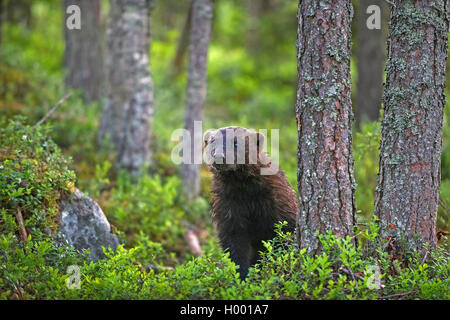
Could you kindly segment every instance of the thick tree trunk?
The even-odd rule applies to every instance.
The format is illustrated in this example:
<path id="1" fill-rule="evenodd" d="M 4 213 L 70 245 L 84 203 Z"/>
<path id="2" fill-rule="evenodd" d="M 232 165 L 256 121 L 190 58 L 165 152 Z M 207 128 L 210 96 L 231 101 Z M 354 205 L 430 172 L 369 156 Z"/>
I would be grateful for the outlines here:
<path id="1" fill-rule="evenodd" d="M 75 5 L 79 6 L 81 14 L 81 30 L 75 29 L 69 30 L 66 25 L 66 19 L 64 19 L 64 34 L 65 40 L 64 63 L 66 70 L 66 75 L 65 82 L 67 87 L 82 90 L 85 101 L 90 102 L 99 100 L 104 95 L 104 61 L 103 38 L 103 30 L 100 19 L 101 7 L 101 0 L 63 0 L 63 7 L 64 13 L 67 17 L 66 10 L 71 5 Z"/>
<path id="2" fill-rule="evenodd" d="M 187 95 L 185 121 L 185 128 L 190 132 L 191 140 L 191 164 L 183 164 L 181 168 L 181 173 L 184 184 L 184 192 L 188 199 L 192 199 L 198 196 L 200 192 L 200 175 L 199 177 L 200 164 L 194 164 L 194 154 L 196 151 L 201 152 L 201 150 L 195 150 L 194 145 L 194 121 L 203 121 L 203 110 L 206 98 L 207 72 L 207 57 L 213 12 L 213 0 L 194 0 L 192 8 L 192 16 L 189 46 L 189 53 L 190 51 L 187 90 Z"/>
<path id="3" fill-rule="evenodd" d="M 298 131 L 298 188 L 299 192 L 298 239 L 301 247 L 307 248 L 310 253 L 318 253 L 321 248 L 315 232 L 325 233 L 331 230 L 336 236 L 352 235 L 356 210 L 354 197 L 355 183 L 353 172 L 352 139 L 351 125 L 352 121 L 350 69 L 351 39 L 350 23 L 354 12 L 350 0 L 331 1 L 322 1 L 304 0 L 299 2 L 298 19 L 298 82 L 296 112 Z"/>
<path id="4" fill-rule="evenodd" d="M 99 139 L 102 144 L 107 136 L 116 152 L 116 166 L 127 170 L 134 175 L 139 174 L 141 168 L 150 164 L 151 158 L 150 142 L 153 113 L 153 84 L 149 67 L 149 49 L 151 40 L 150 33 L 150 14 L 154 4 L 154 0 L 116 0 L 111 3 L 107 34 L 108 57 L 107 62 L 108 79 L 107 98 L 102 115 L 99 132 Z"/>
<path id="5" fill-rule="evenodd" d="M 435 226 L 439 199 L 443 109 L 445 102 L 445 75 L 448 41 L 450 1 L 446 0 L 425 1 L 397 0 L 392 8 L 388 50 L 387 76 L 384 95 L 384 116 L 382 124 L 382 137 L 375 215 L 380 218 L 381 237 L 390 237 L 396 244 L 402 236 L 406 237 L 409 248 L 423 248 L 424 242 L 429 242 L 432 246 L 436 244 Z M 422 234 L 417 238 L 413 236 L 418 233 Z"/>
<path id="6" fill-rule="evenodd" d="M 383 0 L 361 0 L 358 5 L 357 16 L 357 47 L 356 54 L 358 75 L 356 97 L 355 101 L 356 105 L 355 111 L 357 127 L 363 122 L 374 121 L 378 120 L 381 107 L 383 84 L 383 75 L 386 46 L 386 28 L 389 15 L 388 12 L 387 3 Z M 381 10 L 381 29 L 369 29 L 366 24 L 369 14 L 366 13 L 367 8 L 372 5 L 377 5 Z"/>

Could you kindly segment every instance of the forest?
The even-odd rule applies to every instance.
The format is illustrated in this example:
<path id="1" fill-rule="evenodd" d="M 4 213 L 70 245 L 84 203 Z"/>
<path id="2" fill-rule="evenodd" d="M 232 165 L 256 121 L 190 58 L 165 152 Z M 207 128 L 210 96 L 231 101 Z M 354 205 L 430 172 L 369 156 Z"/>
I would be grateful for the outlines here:
<path id="1" fill-rule="evenodd" d="M 0 300 L 450 300 L 450 103 L 446 99 L 450 91 L 449 52 L 450 0 L 16 0 L 0 0 Z M 251 150 L 256 150 L 256 163 L 251 163 Z M 245 150 L 243 163 L 239 162 L 239 150 Z"/>

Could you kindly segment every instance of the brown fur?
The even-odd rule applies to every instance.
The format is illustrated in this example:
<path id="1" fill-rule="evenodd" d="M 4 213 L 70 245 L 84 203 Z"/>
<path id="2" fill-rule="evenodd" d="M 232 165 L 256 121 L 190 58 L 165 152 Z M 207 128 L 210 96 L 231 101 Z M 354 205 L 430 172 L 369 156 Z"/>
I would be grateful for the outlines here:
<path id="1" fill-rule="evenodd" d="M 249 164 L 248 150 L 250 141 L 256 141 L 258 145 L 264 143 L 264 136 L 258 133 L 251 132 L 244 128 L 238 127 L 229 127 L 205 133 L 205 144 L 207 156 L 213 157 L 216 147 L 211 144 L 216 141 L 219 133 L 219 139 L 226 135 L 226 129 L 243 130 L 250 135 L 257 135 L 256 139 L 252 140 L 246 138 L 246 152 L 244 164 L 212 164 L 209 168 L 213 174 L 212 203 L 213 219 L 217 226 L 220 243 L 223 249 L 230 251 L 230 258 L 240 267 L 239 271 L 242 279 L 246 277 L 249 267 L 257 262 L 259 258 L 259 251 L 265 250 L 261 241 L 273 239 L 275 235 L 274 224 L 281 221 L 287 221 L 286 231 L 295 232 L 297 210 L 298 206 L 297 195 L 290 185 L 281 169 L 274 175 L 261 175 L 260 168 L 269 166 L 271 162 L 270 158 L 263 152 L 257 152 L 257 164 Z M 225 154 L 227 148 L 223 142 L 223 149 Z"/>

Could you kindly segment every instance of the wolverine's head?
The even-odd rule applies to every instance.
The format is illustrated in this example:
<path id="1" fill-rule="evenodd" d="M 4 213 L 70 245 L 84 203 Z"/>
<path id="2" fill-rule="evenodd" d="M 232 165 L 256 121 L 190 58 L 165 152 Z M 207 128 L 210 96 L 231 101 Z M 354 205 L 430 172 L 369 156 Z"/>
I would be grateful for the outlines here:
<path id="1" fill-rule="evenodd" d="M 204 134 L 205 161 L 219 172 L 235 170 L 251 165 L 259 165 L 260 158 L 264 145 L 264 135 L 255 131 L 236 126 L 232 126 L 208 131 Z"/>

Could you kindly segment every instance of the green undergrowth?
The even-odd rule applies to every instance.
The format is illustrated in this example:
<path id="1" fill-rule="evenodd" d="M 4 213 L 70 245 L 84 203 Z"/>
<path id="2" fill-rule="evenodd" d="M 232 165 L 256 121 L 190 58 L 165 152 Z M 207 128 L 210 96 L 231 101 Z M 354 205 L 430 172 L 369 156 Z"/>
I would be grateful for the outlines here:
<path id="1" fill-rule="evenodd" d="M 422 253 L 405 250 L 395 255 L 389 252 L 389 246 L 378 237 L 378 225 L 376 219 L 371 219 L 361 230 L 356 230 L 360 246 L 355 247 L 351 238 L 338 238 L 331 234 L 318 235 L 323 249 L 322 253 L 313 256 L 298 247 L 294 235 L 280 231 L 283 224 L 276 224 L 276 238 L 266 242 L 259 263 L 250 269 L 248 278 L 244 281 L 239 280 L 238 268 L 218 246 L 214 232 L 207 223 L 201 225 L 207 235 L 201 242 L 204 253 L 198 258 L 188 254 L 183 234 L 198 220 L 207 220 L 207 204 L 203 200 L 187 205 L 180 197 L 178 177 L 162 177 L 145 174 L 135 183 L 126 175 L 120 172 L 113 186 L 108 183 L 105 211 L 121 236 L 123 244 L 115 251 L 105 250 L 106 258 L 93 262 L 87 261 L 88 251 L 78 252 L 61 242 L 56 231 L 58 200 L 74 189 L 75 175 L 70 169 L 71 162 L 47 136 L 49 130 L 47 126 L 34 128 L 23 124 L 23 117 L 2 124 L 0 131 L 2 142 L 0 156 L 0 298 L 5 299 L 417 299 L 449 299 L 450 260 L 447 248 L 441 247 L 429 251 L 424 259 Z M 22 212 L 28 239 L 21 239 L 16 214 L 18 210 Z M 111 166 L 99 167 L 99 177 L 105 176 Z"/>
<path id="2" fill-rule="evenodd" d="M 448 253 L 441 248 L 431 251 L 425 262 L 417 252 L 409 252 L 400 261 L 378 247 L 368 251 L 363 248 L 355 248 L 349 239 L 336 238 L 332 235 L 319 235 L 324 249 L 322 253 L 314 257 L 306 253 L 305 249 L 299 250 L 292 235 L 282 233 L 278 227 L 278 237 L 265 243 L 266 250 L 262 254 L 262 259 L 250 272 L 245 282 L 240 280 L 235 266 L 227 255 L 219 251 L 212 251 L 172 268 L 165 267 L 158 262 L 164 253 L 161 245 L 151 241 L 146 237 L 141 237 L 134 248 L 125 249 L 122 245 L 115 253 L 106 251 L 106 258 L 95 262 L 88 262 L 73 251 L 63 247 L 56 248 L 50 240 L 32 241 L 22 244 L 10 237 L 2 237 L 0 247 L 5 256 L 1 269 L 1 298 L 44 299 L 450 299 L 449 282 L 450 270 Z M 78 283 L 74 273 L 69 272 L 68 266 L 76 267 L 80 275 Z M 377 234 L 368 232 L 368 238 L 375 238 Z M 14 242 L 15 250 L 10 247 Z"/>
<path id="3" fill-rule="evenodd" d="M 1 217 L 0 232 L 4 232 L 16 215 L 20 214 L 26 223 L 25 227 L 32 234 L 51 234 L 55 232 L 58 218 L 58 200 L 66 194 L 74 190 L 75 173 L 69 169 L 70 158 L 63 156 L 59 148 L 48 136 L 48 127 L 33 128 L 22 124 L 23 118 L 18 117 L 6 124 L 0 125 L 0 211 Z"/>
<path id="4" fill-rule="evenodd" d="M 181 182 L 170 156 L 174 143 L 171 139 L 172 131 L 183 126 L 187 62 L 177 76 L 170 75 L 187 8 L 162 0 L 155 10 L 177 14 L 169 19 L 155 11 L 150 64 L 155 87 L 155 111 L 152 132 L 153 166 L 151 174 L 143 173 L 135 182 L 123 172 L 116 172 L 112 164 L 115 156 L 98 148 L 96 143 L 98 123 L 104 101 L 85 104 L 80 93 L 64 87 L 62 11 L 59 0 L 33 0 L 33 21 L 31 29 L 8 21 L 4 23 L 0 62 L 0 118 L 15 120 L 0 122 L 0 298 L 5 299 L 449 299 L 449 252 L 446 243 L 426 254 L 426 260 L 421 254 L 404 250 L 401 255 L 392 255 L 383 240 L 378 239 L 377 223 L 372 219 L 379 161 L 380 122 L 363 124 L 353 135 L 354 168 L 357 187 L 355 196 L 358 210 L 358 222 L 366 228 L 357 232 L 360 245 L 356 249 L 348 240 L 320 234 L 324 252 L 314 257 L 298 247 L 293 236 L 279 232 L 274 240 L 268 242 L 259 264 L 251 269 L 246 282 L 239 279 L 237 268 L 220 248 L 211 221 L 209 204 L 211 177 L 204 167 L 201 172 L 203 196 L 191 204 L 181 197 Z M 256 46 L 241 31 L 252 24 L 240 2 L 219 1 L 208 61 L 208 93 L 205 108 L 204 129 L 235 125 L 260 129 L 269 129 L 280 129 L 280 165 L 295 190 L 297 185 L 297 130 L 294 113 L 296 76 L 295 38 L 297 5 L 289 2 L 280 3 L 276 10 L 269 10 L 262 15 Z M 106 258 L 95 262 L 88 262 L 86 252 L 78 252 L 57 241 L 58 200 L 73 191 L 74 185 L 99 203 L 123 245 L 115 252 L 106 252 Z M 437 224 L 438 231 L 448 231 L 450 223 L 450 110 L 448 102 L 444 110 L 441 195 Z M 198 236 L 204 254 L 193 258 L 184 235 L 192 229 Z M 33 129 L 32 125 L 42 118 L 54 104 L 70 90 L 72 94 L 49 118 L 44 125 Z M 22 213 L 28 240 L 21 241 L 17 219 L 18 210 Z M 69 289 L 73 283 L 72 270 L 80 271 L 80 289 Z M 356 79 L 356 69 L 352 60 L 352 80 Z M 167 19 L 175 21 L 169 28 L 162 21 Z"/>

